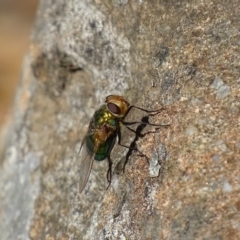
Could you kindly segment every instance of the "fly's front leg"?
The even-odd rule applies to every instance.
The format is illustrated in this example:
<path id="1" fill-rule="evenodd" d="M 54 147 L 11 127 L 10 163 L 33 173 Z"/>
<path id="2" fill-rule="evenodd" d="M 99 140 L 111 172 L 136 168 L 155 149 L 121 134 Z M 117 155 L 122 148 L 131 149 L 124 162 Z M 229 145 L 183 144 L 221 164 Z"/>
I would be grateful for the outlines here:
<path id="1" fill-rule="evenodd" d="M 141 122 L 136 121 L 132 122 L 123 122 L 123 125 L 128 125 L 139 124 L 143 124 L 151 126 L 161 127 L 165 127 L 170 126 L 170 123 L 156 124 L 150 123 L 148 122 L 148 118 L 149 116 L 153 116 L 157 115 L 165 109 L 163 107 L 157 110 L 149 110 L 139 107 L 133 105 L 131 106 L 130 106 L 127 112 L 128 114 L 132 108 L 136 108 L 137 109 L 147 113 L 148 114 L 147 119 L 147 121 L 144 120 L 144 117 Z"/>
<path id="2" fill-rule="evenodd" d="M 145 112 L 148 113 L 149 116 L 154 116 L 158 114 L 165 109 L 163 107 L 159 109 L 155 110 L 149 110 L 139 107 L 132 105 L 131 105 L 128 110 L 128 112 L 133 108 L 135 108 Z"/>

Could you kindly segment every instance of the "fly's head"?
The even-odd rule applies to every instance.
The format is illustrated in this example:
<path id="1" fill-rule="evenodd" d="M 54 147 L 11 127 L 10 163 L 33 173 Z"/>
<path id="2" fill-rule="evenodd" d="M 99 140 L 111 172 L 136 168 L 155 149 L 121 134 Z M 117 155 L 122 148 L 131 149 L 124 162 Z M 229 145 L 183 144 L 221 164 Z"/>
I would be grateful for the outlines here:
<path id="1" fill-rule="evenodd" d="M 105 101 L 108 111 L 112 114 L 117 118 L 120 119 L 124 119 L 126 116 L 129 110 L 130 104 L 121 96 L 114 95 L 110 95 L 108 96 L 107 96 Z"/>

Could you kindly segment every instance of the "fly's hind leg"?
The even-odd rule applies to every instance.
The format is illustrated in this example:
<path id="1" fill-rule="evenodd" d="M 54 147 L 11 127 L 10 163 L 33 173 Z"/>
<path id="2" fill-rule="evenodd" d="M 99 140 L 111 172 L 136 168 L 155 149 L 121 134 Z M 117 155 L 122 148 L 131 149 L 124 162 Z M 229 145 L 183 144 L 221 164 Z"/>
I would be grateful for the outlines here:
<path id="1" fill-rule="evenodd" d="M 109 154 L 108 158 L 108 162 L 109 166 L 107 173 L 107 177 L 108 185 L 106 189 L 106 191 L 109 187 L 111 183 L 112 175 L 112 162 Z"/>

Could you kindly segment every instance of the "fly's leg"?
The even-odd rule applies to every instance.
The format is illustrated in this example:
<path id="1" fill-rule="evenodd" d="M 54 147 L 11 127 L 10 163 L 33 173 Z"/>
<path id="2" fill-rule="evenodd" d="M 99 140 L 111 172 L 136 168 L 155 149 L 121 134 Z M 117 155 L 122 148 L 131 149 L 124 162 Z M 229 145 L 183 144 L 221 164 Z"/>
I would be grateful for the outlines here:
<path id="1" fill-rule="evenodd" d="M 132 108 L 135 108 L 145 112 L 148 113 L 147 120 L 149 116 L 154 116 L 160 113 L 160 112 L 164 110 L 164 108 L 163 108 L 156 110 L 149 110 L 139 107 L 133 105 L 131 106 L 130 106 L 127 112 L 128 114 L 129 112 Z M 142 122 L 135 121 L 133 122 L 123 122 L 123 125 L 127 126 L 128 125 L 139 124 L 143 124 L 151 126 L 170 126 L 170 124 L 169 123 L 165 124 L 154 124 L 150 123 L 147 121 L 142 120 Z"/>
<path id="2" fill-rule="evenodd" d="M 139 107 L 132 105 L 131 105 L 128 110 L 128 112 L 133 108 L 134 108 L 138 109 L 147 113 L 150 113 L 147 115 L 152 116 L 154 116 L 158 114 L 165 109 L 163 108 L 161 108 L 157 110 L 149 110 Z"/>
<path id="3" fill-rule="evenodd" d="M 108 162 L 109 166 L 107 173 L 107 177 L 108 185 L 106 189 L 106 191 L 109 187 L 111 183 L 112 175 L 112 162 L 109 154 L 108 158 Z"/>
<path id="4" fill-rule="evenodd" d="M 142 120 L 144 121 L 140 122 L 128 122 L 128 124 L 124 124 L 125 127 L 129 130 L 134 133 L 138 136 L 142 138 L 143 137 L 144 137 L 150 133 L 155 133 L 156 131 L 157 130 L 160 129 L 160 126 L 169 126 L 169 124 L 161 125 L 153 124 L 155 125 L 151 124 L 150 124 L 146 121 L 148 121 L 147 117 L 143 117 Z M 147 131 L 146 133 L 142 134 L 141 132 L 146 125 L 157 126 L 159 127 L 154 129 L 156 130 L 155 131 Z M 139 129 L 135 130 L 129 127 L 128 125 L 131 125 L 136 123 L 141 123 L 141 125 L 137 128 Z"/>

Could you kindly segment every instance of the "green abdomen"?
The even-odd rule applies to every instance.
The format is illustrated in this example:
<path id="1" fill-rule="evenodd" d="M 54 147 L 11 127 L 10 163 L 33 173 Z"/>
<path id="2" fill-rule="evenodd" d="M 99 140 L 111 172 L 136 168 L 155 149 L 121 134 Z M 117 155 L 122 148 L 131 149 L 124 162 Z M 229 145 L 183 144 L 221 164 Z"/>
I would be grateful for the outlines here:
<path id="1" fill-rule="evenodd" d="M 116 134 L 114 134 L 108 138 L 105 143 L 101 144 L 97 150 L 94 156 L 94 159 L 98 161 L 101 161 L 108 157 L 109 153 L 110 154 L 113 147 L 115 143 L 116 138 Z M 93 153 L 95 144 L 93 136 L 88 136 L 86 139 L 86 144 L 87 148 L 90 153 Z"/>

